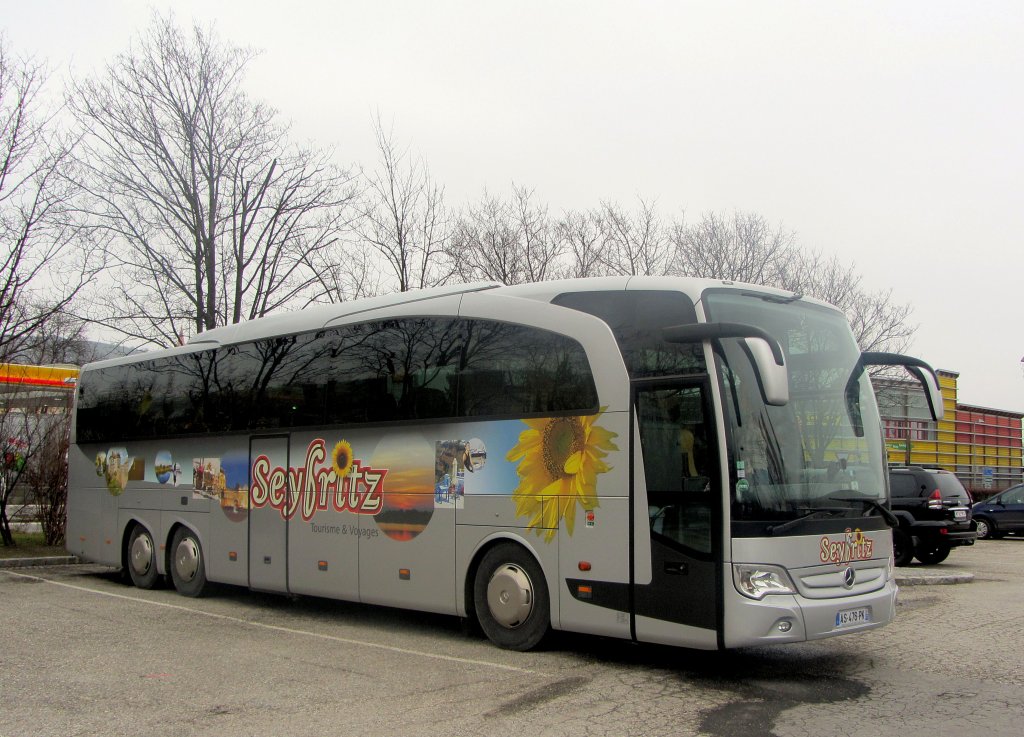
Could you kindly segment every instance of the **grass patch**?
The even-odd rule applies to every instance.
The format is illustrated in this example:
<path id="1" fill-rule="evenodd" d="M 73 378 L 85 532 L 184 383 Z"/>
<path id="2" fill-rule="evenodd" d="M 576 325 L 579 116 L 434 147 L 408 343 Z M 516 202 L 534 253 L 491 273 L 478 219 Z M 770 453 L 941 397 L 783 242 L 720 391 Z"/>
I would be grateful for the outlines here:
<path id="1" fill-rule="evenodd" d="M 0 559 L 58 556 L 69 555 L 63 546 L 46 546 L 44 535 L 40 532 L 24 532 L 14 531 L 13 535 L 15 542 L 15 546 L 8 546 L 0 545 Z"/>

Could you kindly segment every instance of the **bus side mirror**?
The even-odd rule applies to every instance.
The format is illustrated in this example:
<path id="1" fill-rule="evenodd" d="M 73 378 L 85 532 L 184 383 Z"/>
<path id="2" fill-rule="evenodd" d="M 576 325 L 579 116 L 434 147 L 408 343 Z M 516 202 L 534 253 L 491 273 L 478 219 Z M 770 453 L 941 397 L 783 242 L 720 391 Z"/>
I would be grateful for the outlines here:
<path id="1" fill-rule="evenodd" d="M 744 342 L 752 358 L 760 380 L 763 398 L 766 404 L 774 406 L 785 406 L 789 401 L 789 386 L 788 369 L 784 361 L 780 364 L 776 362 L 772 346 L 764 338 L 754 337 L 747 337 Z"/>
<path id="2" fill-rule="evenodd" d="M 737 323 L 699 323 L 665 327 L 662 331 L 663 338 L 668 342 L 678 343 L 699 342 L 706 340 L 718 340 L 724 338 L 738 338 L 744 340 L 744 346 L 757 374 L 763 399 L 767 405 L 784 406 L 789 402 L 789 384 L 788 369 L 780 343 L 764 330 L 755 326 Z"/>
<path id="3" fill-rule="evenodd" d="M 864 366 L 903 366 L 922 385 L 932 418 L 937 422 L 944 417 L 944 406 L 937 375 L 930 365 L 920 359 L 900 354 L 877 352 L 863 352 L 861 361 Z"/>

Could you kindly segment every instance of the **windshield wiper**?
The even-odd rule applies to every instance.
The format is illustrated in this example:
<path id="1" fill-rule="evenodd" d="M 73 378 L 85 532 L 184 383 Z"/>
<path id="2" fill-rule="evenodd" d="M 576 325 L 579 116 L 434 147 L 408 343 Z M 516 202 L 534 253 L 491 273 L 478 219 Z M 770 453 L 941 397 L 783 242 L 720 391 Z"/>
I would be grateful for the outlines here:
<path id="1" fill-rule="evenodd" d="M 842 507 L 821 507 L 812 509 L 805 514 L 799 517 L 777 525 L 769 525 L 766 529 L 769 535 L 773 536 L 787 531 L 797 526 L 804 521 L 825 516 L 830 517 L 834 515 L 848 511 L 848 508 Z"/>
<path id="2" fill-rule="evenodd" d="M 841 497 L 829 496 L 828 498 L 833 501 L 860 502 L 878 511 L 885 521 L 887 525 L 894 529 L 899 527 L 899 519 L 888 509 L 878 501 L 873 498 L 865 496 L 849 497 Z"/>
<path id="3" fill-rule="evenodd" d="M 741 296 L 752 297 L 768 302 L 780 304 L 788 304 L 803 299 L 804 295 L 800 292 L 794 292 L 788 296 L 783 296 L 765 293 L 743 292 Z"/>

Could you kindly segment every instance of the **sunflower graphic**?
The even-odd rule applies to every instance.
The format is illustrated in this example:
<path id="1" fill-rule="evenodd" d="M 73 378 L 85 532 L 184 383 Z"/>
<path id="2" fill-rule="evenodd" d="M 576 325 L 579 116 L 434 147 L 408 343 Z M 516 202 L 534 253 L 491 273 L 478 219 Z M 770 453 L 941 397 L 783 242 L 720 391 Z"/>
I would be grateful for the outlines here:
<path id="1" fill-rule="evenodd" d="M 339 479 L 344 477 L 351 469 L 353 461 L 353 452 L 350 443 L 342 438 L 334 447 L 331 454 L 333 470 Z"/>
<path id="2" fill-rule="evenodd" d="M 611 440 L 618 435 L 595 424 L 602 411 L 593 416 L 576 416 L 523 420 L 528 428 L 520 434 L 518 442 L 505 457 L 511 462 L 518 462 L 519 485 L 513 493 L 517 516 L 529 518 L 528 528 L 547 528 L 544 533 L 546 541 L 553 539 L 559 520 L 564 518 L 569 535 L 573 533 L 577 501 L 588 511 L 599 506 L 596 494 L 597 475 L 612 470 L 602 459 L 611 451 L 619 450 Z M 555 502 L 546 505 L 545 499 Z"/>

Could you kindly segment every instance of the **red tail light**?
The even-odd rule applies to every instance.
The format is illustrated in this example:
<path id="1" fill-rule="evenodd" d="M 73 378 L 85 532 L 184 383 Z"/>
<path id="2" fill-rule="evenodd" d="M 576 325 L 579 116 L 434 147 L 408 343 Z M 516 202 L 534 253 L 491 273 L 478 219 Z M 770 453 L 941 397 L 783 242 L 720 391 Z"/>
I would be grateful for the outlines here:
<path id="1" fill-rule="evenodd" d="M 943 509 L 942 497 L 939 489 L 935 489 L 929 498 L 929 500 L 927 505 L 929 509 Z"/>

